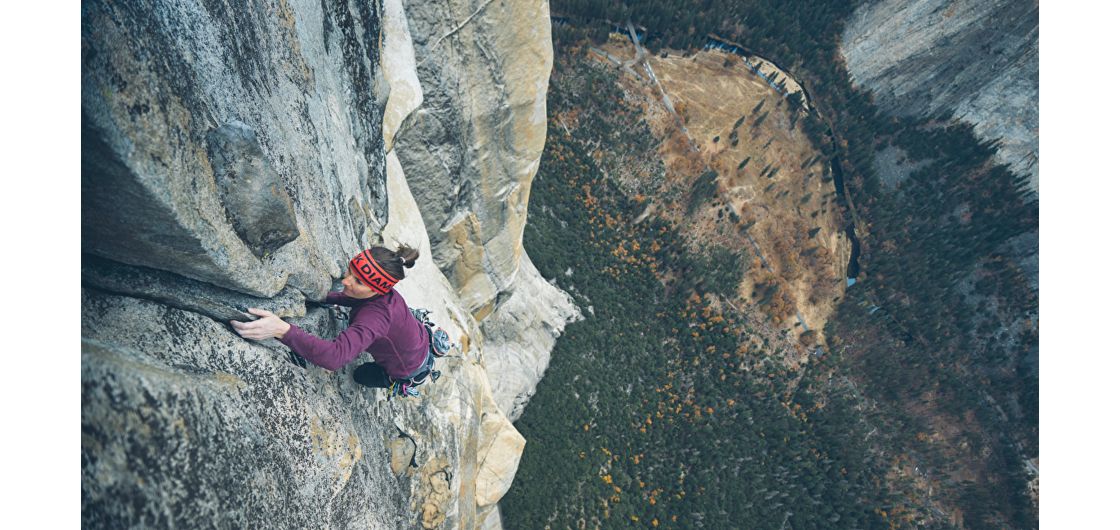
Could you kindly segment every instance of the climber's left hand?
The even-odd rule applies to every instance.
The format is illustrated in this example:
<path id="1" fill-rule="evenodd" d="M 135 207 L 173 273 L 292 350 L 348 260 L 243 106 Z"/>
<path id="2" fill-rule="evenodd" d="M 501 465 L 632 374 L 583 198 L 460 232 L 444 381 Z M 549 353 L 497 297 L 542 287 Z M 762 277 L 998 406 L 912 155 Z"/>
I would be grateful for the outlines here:
<path id="1" fill-rule="evenodd" d="M 264 309 L 254 308 L 249 308 L 247 312 L 262 318 L 249 322 L 245 322 L 231 321 L 230 323 L 238 334 L 244 338 L 254 340 L 263 340 L 271 338 L 282 338 L 289 330 L 291 325 L 281 319 L 273 313 Z"/>

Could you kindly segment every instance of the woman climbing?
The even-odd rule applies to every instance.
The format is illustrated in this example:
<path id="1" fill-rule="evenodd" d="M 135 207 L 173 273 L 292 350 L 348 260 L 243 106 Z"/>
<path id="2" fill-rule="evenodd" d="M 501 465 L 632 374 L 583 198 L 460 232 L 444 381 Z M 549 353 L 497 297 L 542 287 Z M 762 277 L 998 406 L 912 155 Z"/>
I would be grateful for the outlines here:
<path id="1" fill-rule="evenodd" d="M 375 363 L 367 363 L 355 370 L 354 379 L 364 386 L 392 388 L 395 380 L 412 380 L 431 370 L 433 359 L 430 353 L 430 331 L 412 314 L 403 296 L 392 287 L 404 277 L 404 269 L 413 267 L 419 252 L 407 246 L 402 246 L 395 252 L 379 246 L 362 251 L 350 261 L 347 275 L 342 279 L 343 291 L 329 293 L 323 303 L 350 306 L 349 326 L 334 339 L 328 340 L 317 337 L 263 309 L 250 308 L 248 312 L 262 318 L 249 322 L 230 322 L 236 332 L 244 338 L 255 340 L 275 338 L 311 363 L 332 371 L 339 369 L 368 350 Z"/>

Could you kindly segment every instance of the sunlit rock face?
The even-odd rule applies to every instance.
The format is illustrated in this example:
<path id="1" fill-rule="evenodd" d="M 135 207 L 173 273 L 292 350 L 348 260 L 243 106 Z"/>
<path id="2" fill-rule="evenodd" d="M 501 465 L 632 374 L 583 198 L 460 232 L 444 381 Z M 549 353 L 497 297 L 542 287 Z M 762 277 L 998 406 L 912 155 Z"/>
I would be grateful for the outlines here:
<path id="1" fill-rule="evenodd" d="M 1033 188 L 1038 190 L 1038 106 L 1039 84 L 1038 41 L 1038 3 L 1029 1 L 880 0 L 862 5 L 847 22 L 840 48 L 856 84 L 872 90 L 879 106 L 888 112 L 900 115 L 948 115 L 975 125 L 977 134 L 984 140 L 1000 140 L 997 161 L 1010 165 L 1013 171 L 1029 177 Z"/>
<path id="2" fill-rule="evenodd" d="M 514 283 L 516 289 L 501 298 L 494 313 L 482 323 L 482 330 L 487 342 L 485 366 L 497 404 L 512 421 L 519 419 L 549 364 L 551 352 L 556 340 L 568 324 L 584 317 L 570 296 L 542 277 L 527 256 L 522 254 L 522 263 Z"/>
<path id="3" fill-rule="evenodd" d="M 518 268 L 531 181 L 536 172 L 546 135 L 546 91 L 552 64 L 551 31 L 547 1 L 504 2 L 452 0 L 435 8 L 428 2 L 409 1 L 406 6 L 417 55 L 417 70 L 424 94 L 424 102 L 405 124 L 396 142 L 409 184 L 420 203 L 436 261 L 479 321 L 491 314 L 498 292 L 510 290 Z"/>
<path id="4" fill-rule="evenodd" d="M 541 280 L 521 248 L 525 204 L 544 140 L 544 101 L 551 61 L 547 3 L 448 7 L 391 0 L 343 3 L 272 1 L 237 6 L 190 0 L 142 5 L 89 2 L 82 7 L 82 520 L 90 528 L 213 526 L 287 528 L 500 528 L 497 505 L 515 475 L 524 440 L 509 421 L 510 404 L 494 399 L 488 364 L 503 365 L 503 395 L 530 395 L 556 336 L 571 317 L 565 294 Z M 435 365 L 443 377 L 422 387 L 422 398 L 386 400 L 387 393 L 355 385 L 351 373 L 369 354 L 336 373 L 293 365 L 285 347 L 274 341 L 247 342 L 229 330 L 228 319 L 246 319 L 248 307 L 265 307 L 320 336 L 333 337 L 346 323 L 309 302 L 326 295 L 355 251 L 381 242 L 420 248 L 421 258 L 396 289 L 415 307 L 425 307 L 461 348 Z M 533 311 L 493 312 L 502 300 L 521 300 L 520 285 L 532 286 Z M 425 171 L 430 152 L 447 152 L 459 169 L 439 175 Z M 491 342 L 477 320 L 492 312 L 501 339 Z M 438 113 L 450 121 L 440 137 L 423 118 Z M 443 35 L 452 49 L 445 58 L 426 54 Z M 436 187 L 449 182 L 468 191 L 447 197 Z M 518 362 L 522 349 L 531 352 L 532 363 Z"/>
<path id="5" fill-rule="evenodd" d="M 423 104 L 405 121 L 393 144 L 413 194 L 417 199 L 431 241 L 433 257 L 474 317 L 482 323 L 487 342 L 484 362 L 499 406 L 512 419 L 518 418 L 549 362 L 549 353 L 564 326 L 580 316 L 568 295 L 542 279 L 521 245 L 531 181 L 536 173 L 546 134 L 546 92 L 552 65 L 551 31 L 548 2 L 469 2 L 454 0 L 437 9 L 424 2 L 407 2 L 406 9 L 416 51 L 417 71 L 424 96 Z"/>

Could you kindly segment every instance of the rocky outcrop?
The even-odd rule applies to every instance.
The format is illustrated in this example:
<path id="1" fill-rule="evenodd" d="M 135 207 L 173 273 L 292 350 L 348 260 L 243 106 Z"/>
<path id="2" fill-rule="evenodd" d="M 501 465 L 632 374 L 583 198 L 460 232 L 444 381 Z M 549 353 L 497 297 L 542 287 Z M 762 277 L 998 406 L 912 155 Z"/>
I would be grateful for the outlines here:
<path id="1" fill-rule="evenodd" d="M 555 336 L 570 317 L 563 293 L 542 281 L 520 247 L 528 190 L 543 145 L 545 91 L 551 60 L 546 3 L 508 7 L 491 1 L 469 9 L 390 0 L 340 3 L 270 1 L 237 7 L 202 0 L 148 5 L 88 3 L 82 7 L 82 519 L 88 528 L 196 526 L 198 521 L 230 527 L 500 528 L 497 505 L 516 472 L 524 442 L 491 389 L 490 364 L 533 375 L 499 387 L 515 396 L 530 395 Z M 421 249 L 421 258 L 397 288 L 414 307 L 427 307 L 461 348 L 436 364 L 444 377 L 421 388 L 423 399 L 386 401 L 387 394 L 355 385 L 348 367 L 336 372 L 295 366 L 277 341 L 247 342 L 229 330 L 227 320 L 247 318 L 247 307 L 266 307 L 320 336 L 333 337 L 344 323 L 315 304 L 341 276 L 346 260 L 359 249 L 382 242 L 410 244 Z M 537 298 L 533 310 L 501 317 L 529 325 L 510 328 L 496 318 L 478 322 L 505 299 Z M 427 173 L 432 151 L 455 158 L 455 167 L 442 175 Z M 443 202 L 440 177 L 468 191 Z M 456 43 L 446 57 L 428 54 L 441 38 Z M 514 362 L 520 347 L 533 353 L 531 367 Z M 439 216 L 470 218 L 470 231 Z M 500 338 L 492 343 L 484 330 L 493 324 Z M 447 120 L 433 129 L 431 114 Z M 434 71 L 448 77 L 434 84 Z"/>
<path id="2" fill-rule="evenodd" d="M 422 212 L 433 246 L 433 255 L 472 312 L 480 321 L 492 312 L 499 292 L 510 291 L 520 263 L 522 234 L 525 221 L 531 180 L 536 172 L 546 133 L 546 93 L 552 62 L 551 33 L 548 1 L 505 2 L 452 0 L 435 9 L 423 2 L 411 2 L 406 6 L 417 55 L 417 68 L 425 102 L 410 116 L 397 140 L 400 160 L 418 201 L 424 205 Z"/>
<path id="3" fill-rule="evenodd" d="M 519 418 L 548 366 L 552 347 L 567 324 L 582 319 L 582 314 L 570 296 L 542 277 L 526 255 L 522 254 L 521 263 L 512 293 L 499 297 L 494 313 L 482 323 L 482 330 L 487 342 L 485 365 L 495 399 L 500 409 L 514 422 Z"/>
<path id="4" fill-rule="evenodd" d="M 556 337 L 566 324 L 578 317 L 578 310 L 567 295 L 542 279 L 521 245 L 531 181 L 537 170 L 546 132 L 546 94 L 552 63 L 551 32 L 548 2 L 469 2 L 453 0 L 438 11 L 423 3 L 410 2 L 406 7 L 416 50 L 418 76 L 425 101 L 408 117 L 395 141 L 401 165 L 421 209 L 436 263 L 456 289 L 464 304 L 482 324 L 487 343 L 484 361 L 499 407 L 516 421 L 544 372 Z"/>
<path id="5" fill-rule="evenodd" d="M 278 178 L 263 155 L 253 130 L 244 123 L 233 121 L 207 133 L 210 159 L 219 194 L 219 201 L 225 208 L 230 222 L 238 236 L 258 258 L 275 251 L 298 236 L 291 201 Z"/>
<path id="6" fill-rule="evenodd" d="M 857 84 L 873 91 L 878 105 L 888 112 L 900 115 L 948 115 L 975 125 L 977 134 L 983 139 L 1001 141 L 996 160 L 1010 165 L 1013 171 L 1029 176 L 1033 189 L 1038 190 L 1039 71 L 1038 54 L 1038 3 L 1011 0 L 981 1 L 926 0 L 918 2 L 899 0 L 882 0 L 861 5 L 847 22 L 841 46 L 848 68 Z"/>

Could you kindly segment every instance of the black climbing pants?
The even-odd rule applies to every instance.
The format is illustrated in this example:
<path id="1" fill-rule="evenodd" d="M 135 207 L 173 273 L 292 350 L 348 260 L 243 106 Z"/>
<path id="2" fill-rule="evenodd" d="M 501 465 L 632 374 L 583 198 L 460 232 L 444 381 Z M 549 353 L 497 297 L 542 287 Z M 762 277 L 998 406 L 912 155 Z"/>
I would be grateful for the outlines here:
<path id="1" fill-rule="evenodd" d="M 375 363 L 370 362 L 359 366 L 355 371 L 353 375 L 355 381 L 363 386 L 377 388 L 389 388 L 393 380 L 387 374 L 384 369 Z"/>

